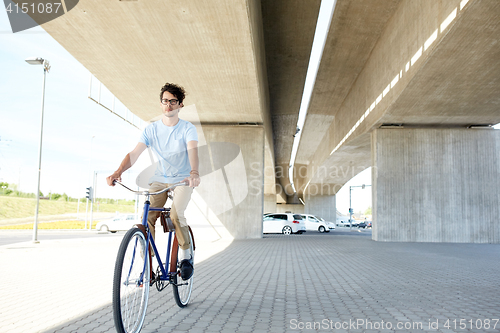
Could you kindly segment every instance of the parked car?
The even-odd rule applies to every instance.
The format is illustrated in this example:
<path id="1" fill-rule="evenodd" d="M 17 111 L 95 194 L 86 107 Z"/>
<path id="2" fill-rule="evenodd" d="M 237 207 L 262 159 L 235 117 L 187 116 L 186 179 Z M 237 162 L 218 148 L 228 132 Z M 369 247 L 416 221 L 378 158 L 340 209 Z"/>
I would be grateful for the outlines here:
<path id="1" fill-rule="evenodd" d="M 333 222 L 325 221 L 323 218 L 319 217 L 318 217 L 320 220 L 326 223 L 330 230 L 334 230 L 336 227 L 334 223 Z"/>
<path id="2" fill-rule="evenodd" d="M 143 223 L 138 216 L 134 214 L 120 214 L 111 219 L 99 221 L 96 225 L 96 230 L 101 231 L 108 231 L 114 233 L 118 231 L 125 231 L 131 229 L 134 225 Z"/>
<path id="3" fill-rule="evenodd" d="M 345 224 L 349 224 L 350 225 L 348 221 L 348 217 L 341 216 L 337 216 L 336 221 L 336 226 L 345 226 Z"/>
<path id="4" fill-rule="evenodd" d="M 321 233 L 328 232 L 330 232 L 330 229 L 326 222 L 322 221 L 317 217 L 313 215 L 309 214 L 301 214 L 302 217 L 305 222 L 306 228 L 306 230 L 311 231 L 317 231 Z"/>
<path id="5" fill-rule="evenodd" d="M 368 228 L 372 228 L 372 221 L 366 221 L 367 227 Z"/>
<path id="6" fill-rule="evenodd" d="M 337 220 L 337 226 L 347 227 L 351 227 L 351 223 L 352 225 L 352 227 L 357 227 L 359 223 L 359 222 L 355 221 L 357 220 L 351 219 L 353 220 Z"/>
<path id="7" fill-rule="evenodd" d="M 337 220 L 337 226 L 344 227 L 350 227 L 350 222 L 347 220 Z"/>
<path id="8" fill-rule="evenodd" d="M 367 228 L 367 224 L 366 221 L 361 221 L 363 222 L 359 222 L 357 226 L 359 228 L 365 228 L 363 229 Z"/>
<path id="9" fill-rule="evenodd" d="M 306 227 L 305 223 L 302 218 L 300 214 L 286 213 L 275 213 L 273 214 L 268 214 L 263 217 L 263 233 L 282 233 L 288 235 L 292 233 L 296 233 L 300 234 L 306 231 Z"/>

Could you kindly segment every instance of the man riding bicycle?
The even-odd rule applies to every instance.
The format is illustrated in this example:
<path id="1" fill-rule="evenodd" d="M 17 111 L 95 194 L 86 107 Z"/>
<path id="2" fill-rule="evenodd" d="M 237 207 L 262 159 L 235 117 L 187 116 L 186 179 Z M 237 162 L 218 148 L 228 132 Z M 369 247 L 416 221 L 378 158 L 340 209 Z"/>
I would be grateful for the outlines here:
<path id="1" fill-rule="evenodd" d="M 121 181 L 121 175 L 134 164 L 145 149 L 149 147 L 156 153 L 159 163 L 154 175 L 149 181 L 149 191 L 154 192 L 164 189 L 175 183 L 182 181 L 186 182 L 188 186 L 180 186 L 175 188 L 173 202 L 170 215 L 175 228 L 180 249 L 178 256 L 180 263 L 181 278 L 185 280 L 190 278 L 193 273 L 192 255 L 190 251 L 190 244 L 189 231 L 184 212 L 190 200 L 193 189 L 200 184 L 198 150 L 198 137 L 195 126 L 189 122 L 179 118 L 179 113 L 184 104 L 185 92 L 183 88 L 175 84 L 167 83 L 161 88 L 160 101 L 163 115 L 161 119 L 147 126 L 144 130 L 136 147 L 126 155 L 119 167 L 113 174 L 106 178 L 108 185 L 114 186 L 113 180 Z M 151 207 L 163 207 L 167 199 L 167 192 L 151 197 Z M 151 211 L 148 216 L 148 223 L 153 239 L 155 236 L 155 223 L 160 214 L 159 212 Z"/>

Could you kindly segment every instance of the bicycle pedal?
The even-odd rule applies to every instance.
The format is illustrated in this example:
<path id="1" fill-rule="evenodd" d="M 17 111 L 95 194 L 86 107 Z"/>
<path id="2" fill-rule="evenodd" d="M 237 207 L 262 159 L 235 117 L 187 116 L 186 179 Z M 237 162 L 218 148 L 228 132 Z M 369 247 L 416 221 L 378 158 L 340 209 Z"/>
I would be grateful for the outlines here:
<path id="1" fill-rule="evenodd" d="M 154 272 L 151 272 L 152 275 L 150 279 L 150 286 L 151 286 L 157 281 L 158 277 Z"/>

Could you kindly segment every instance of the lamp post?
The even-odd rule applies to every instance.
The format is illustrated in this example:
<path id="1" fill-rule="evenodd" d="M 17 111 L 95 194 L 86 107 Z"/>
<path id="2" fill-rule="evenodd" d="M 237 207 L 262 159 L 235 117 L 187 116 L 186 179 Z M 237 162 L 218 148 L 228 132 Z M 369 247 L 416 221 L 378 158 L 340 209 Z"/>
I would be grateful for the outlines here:
<path id="1" fill-rule="evenodd" d="M 352 229 L 352 219 L 353 209 L 351 203 L 351 194 L 352 188 L 355 188 L 360 187 L 363 189 L 365 189 L 365 187 L 368 187 L 372 185 L 368 185 L 362 184 L 364 185 L 356 186 L 350 186 L 349 189 L 349 213 L 350 217 L 349 221 L 350 225 L 350 232 Z"/>
<path id="2" fill-rule="evenodd" d="M 33 65 L 43 65 L 44 70 L 42 90 L 41 116 L 40 125 L 40 138 L 39 143 L 38 166 L 38 176 L 36 198 L 36 205 L 35 218 L 33 230 L 33 243 L 39 243 L 37 238 L 38 230 L 38 214 L 39 210 L 40 190 L 41 163 L 42 148 L 43 128 L 44 105 L 45 93 L 45 88 L 46 74 L 50 69 L 49 60 L 37 57 L 26 58 L 25 60 L 28 64 Z"/>

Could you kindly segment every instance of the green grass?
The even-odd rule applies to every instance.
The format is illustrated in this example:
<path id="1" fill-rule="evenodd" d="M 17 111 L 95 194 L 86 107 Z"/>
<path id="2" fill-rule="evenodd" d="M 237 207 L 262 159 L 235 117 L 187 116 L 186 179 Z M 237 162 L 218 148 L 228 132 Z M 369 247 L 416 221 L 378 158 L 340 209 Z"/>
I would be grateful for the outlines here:
<path id="1" fill-rule="evenodd" d="M 38 223 L 38 229 L 50 230 L 71 229 L 85 229 L 85 221 L 69 220 L 68 221 L 46 222 Z M 34 223 L 29 223 L 25 224 L 22 224 L 6 226 L 0 226 L 0 231 L 1 229 L 18 230 L 29 230 L 33 229 Z M 95 229 L 95 226 L 98 221 L 94 221 L 93 224 L 92 229 Z"/>
<path id="2" fill-rule="evenodd" d="M 36 199 L 5 196 L 0 196 L 0 220 L 18 218 L 30 217 L 35 215 Z M 77 214 L 78 202 L 69 202 L 61 200 L 40 200 L 39 212 L 39 216 L 48 215 L 57 215 L 69 213 Z M 134 213 L 134 204 L 112 204 L 102 203 L 94 206 L 94 212 L 112 212 Z M 80 203 L 79 212 L 84 213 L 86 209 L 86 202 L 84 201 Z"/>

